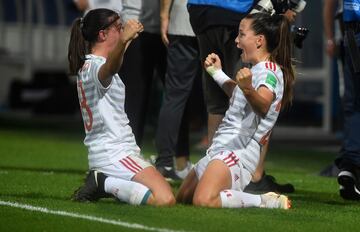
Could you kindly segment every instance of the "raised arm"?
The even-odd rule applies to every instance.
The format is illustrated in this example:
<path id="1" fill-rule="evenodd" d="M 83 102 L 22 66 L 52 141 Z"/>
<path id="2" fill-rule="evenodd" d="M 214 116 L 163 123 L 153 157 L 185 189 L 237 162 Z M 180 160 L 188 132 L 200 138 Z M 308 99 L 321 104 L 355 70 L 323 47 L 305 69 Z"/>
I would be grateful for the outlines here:
<path id="1" fill-rule="evenodd" d="M 99 71 L 99 75 L 98 77 L 102 85 L 106 87 L 110 85 L 112 76 L 117 73 L 120 69 L 123 61 L 124 54 L 131 41 L 134 39 L 136 39 L 143 30 L 143 25 L 136 20 L 131 19 L 125 24 L 124 28 L 120 33 L 120 38 L 117 43 L 115 48 L 110 52 L 104 65 L 102 65 Z"/>

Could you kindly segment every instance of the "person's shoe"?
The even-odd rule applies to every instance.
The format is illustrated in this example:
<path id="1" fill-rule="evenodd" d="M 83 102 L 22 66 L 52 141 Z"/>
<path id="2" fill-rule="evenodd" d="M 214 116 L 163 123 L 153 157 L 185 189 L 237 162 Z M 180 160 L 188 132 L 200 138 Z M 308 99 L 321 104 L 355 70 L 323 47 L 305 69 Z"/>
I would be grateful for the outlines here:
<path id="1" fill-rule="evenodd" d="M 175 170 L 176 175 L 182 179 L 186 179 L 185 178 L 194 166 L 190 161 L 187 161 L 187 163 L 186 167 L 182 170 Z"/>
<path id="2" fill-rule="evenodd" d="M 343 199 L 350 200 L 360 200 L 360 190 L 359 186 L 356 186 L 356 179 L 355 175 L 352 171 L 344 169 L 342 169 L 338 175 L 338 177 L 337 179 L 340 186 L 340 190 L 339 191 L 340 195 Z"/>
<path id="3" fill-rule="evenodd" d="M 156 156 L 154 155 L 150 155 L 150 156 L 148 160 L 152 165 L 156 166 Z"/>
<path id="4" fill-rule="evenodd" d="M 156 168 L 164 177 L 168 182 L 178 181 L 182 179 L 175 173 L 175 172 L 174 168 L 169 166 L 157 166 Z"/>
<path id="5" fill-rule="evenodd" d="M 112 195 L 107 193 L 104 190 L 104 184 L 105 180 L 107 177 L 102 173 L 97 171 L 91 170 L 87 174 L 84 185 L 80 187 L 73 193 L 72 198 L 73 201 L 86 202 L 91 202 L 99 200 L 101 198 L 109 197 Z"/>
<path id="6" fill-rule="evenodd" d="M 291 202 L 288 198 L 287 196 L 278 194 L 273 192 L 268 192 L 268 193 L 260 195 L 261 199 L 261 203 L 260 207 L 263 208 L 276 208 L 283 209 L 287 210 L 291 208 Z"/>
<path id="7" fill-rule="evenodd" d="M 292 193 L 296 190 L 295 189 L 293 185 L 289 183 L 285 184 L 278 184 L 273 176 L 264 174 L 260 180 L 261 181 L 255 182 L 251 182 L 245 187 L 244 192 L 253 193 L 278 192 L 279 193 Z"/>

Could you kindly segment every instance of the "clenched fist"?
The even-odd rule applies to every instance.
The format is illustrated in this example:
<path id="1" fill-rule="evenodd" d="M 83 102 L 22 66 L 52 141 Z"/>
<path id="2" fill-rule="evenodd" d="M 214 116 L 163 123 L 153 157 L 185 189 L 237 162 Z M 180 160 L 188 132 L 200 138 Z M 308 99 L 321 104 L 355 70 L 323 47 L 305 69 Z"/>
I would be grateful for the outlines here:
<path id="1" fill-rule="evenodd" d="M 245 68 L 240 69 L 237 73 L 236 77 L 236 81 L 238 85 L 241 90 L 248 90 L 253 88 L 252 83 L 252 74 L 250 69 L 245 67 Z"/>
<path id="2" fill-rule="evenodd" d="M 139 33 L 141 33 L 144 29 L 143 25 L 138 21 L 133 19 L 130 19 L 125 23 L 124 28 L 122 33 L 122 37 L 125 42 L 126 40 L 126 42 L 134 39 L 138 37 Z"/>
<path id="3" fill-rule="evenodd" d="M 221 70 L 222 68 L 221 61 L 218 55 L 214 53 L 210 53 L 206 58 L 204 62 L 204 67 L 211 77 L 212 76 L 213 76 L 216 70 Z"/>

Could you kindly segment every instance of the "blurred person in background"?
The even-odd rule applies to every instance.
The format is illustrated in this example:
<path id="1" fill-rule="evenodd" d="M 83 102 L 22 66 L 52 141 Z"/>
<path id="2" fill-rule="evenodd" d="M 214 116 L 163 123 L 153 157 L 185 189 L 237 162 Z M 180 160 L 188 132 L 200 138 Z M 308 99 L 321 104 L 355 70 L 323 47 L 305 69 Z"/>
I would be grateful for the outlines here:
<path id="1" fill-rule="evenodd" d="M 83 12 L 84 14 L 85 15 L 89 10 L 99 8 L 104 8 L 113 10 L 119 13 L 122 11 L 122 0 L 74 0 L 74 2 L 79 11 Z"/>
<path id="2" fill-rule="evenodd" d="M 189 131 L 189 122 L 187 119 L 185 111 L 193 85 L 195 79 L 198 75 L 200 66 L 197 41 L 194 32 L 192 31 L 186 6 L 186 0 L 160 0 L 161 35 L 163 43 L 167 48 L 167 70 L 165 78 L 163 102 L 159 113 L 158 126 L 156 136 L 156 144 L 158 155 L 156 162 L 156 167 L 165 177 L 173 179 L 184 179 L 192 167 L 189 157 L 189 150 L 180 153 L 176 152 L 180 129 L 184 134 L 181 139 L 188 139 Z M 176 154 L 175 169 L 173 159 Z"/>
<path id="3" fill-rule="evenodd" d="M 344 0 L 338 4 L 343 8 L 342 20 L 344 31 L 344 47 L 343 51 L 344 59 L 344 95 L 343 99 L 344 115 L 344 136 L 341 150 L 339 156 L 334 162 L 340 170 L 337 179 L 340 188 L 339 192 L 341 197 L 347 200 L 360 200 L 360 113 L 360 29 L 360 0 Z M 326 12 L 334 17 L 335 12 L 334 7 L 337 2 L 333 0 L 325 0 L 325 8 L 329 10 Z M 327 50 L 330 55 L 334 54 L 333 36 L 330 30 L 327 33 L 329 46 Z"/>

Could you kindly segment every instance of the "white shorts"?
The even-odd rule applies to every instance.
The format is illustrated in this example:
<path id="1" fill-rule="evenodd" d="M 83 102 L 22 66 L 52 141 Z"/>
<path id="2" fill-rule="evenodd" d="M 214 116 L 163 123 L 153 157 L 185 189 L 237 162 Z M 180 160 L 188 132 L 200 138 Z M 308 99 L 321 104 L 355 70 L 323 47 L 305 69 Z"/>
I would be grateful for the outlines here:
<path id="1" fill-rule="evenodd" d="M 130 181 L 137 173 L 150 166 L 152 166 L 149 162 L 144 159 L 141 155 L 133 154 L 128 156 L 127 156 L 111 164 L 103 167 L 96 168 L 96 171 L 97 170 L 103 173 L 107 176 L 110 176 L 119 178 Z"/>
<path id="2" fill-rule="evenodd" d="M 234 152 L 228 151 L 223 151 L 218 154 L 213 156 L 208 155 L 204 157 L 196 163 L 194 169 L 199 180 L 201 178 L 205 171 L 209 163 L 214 160 L 221 160 L 227 165 L 230 170 L 232 180 L 232 184 L 231 189 L 239 191 L 243 191 L 244 188 L 248 185 L 252 178 L 252 176 L 250 172 L 243 166 L 239 157 Z"/>

